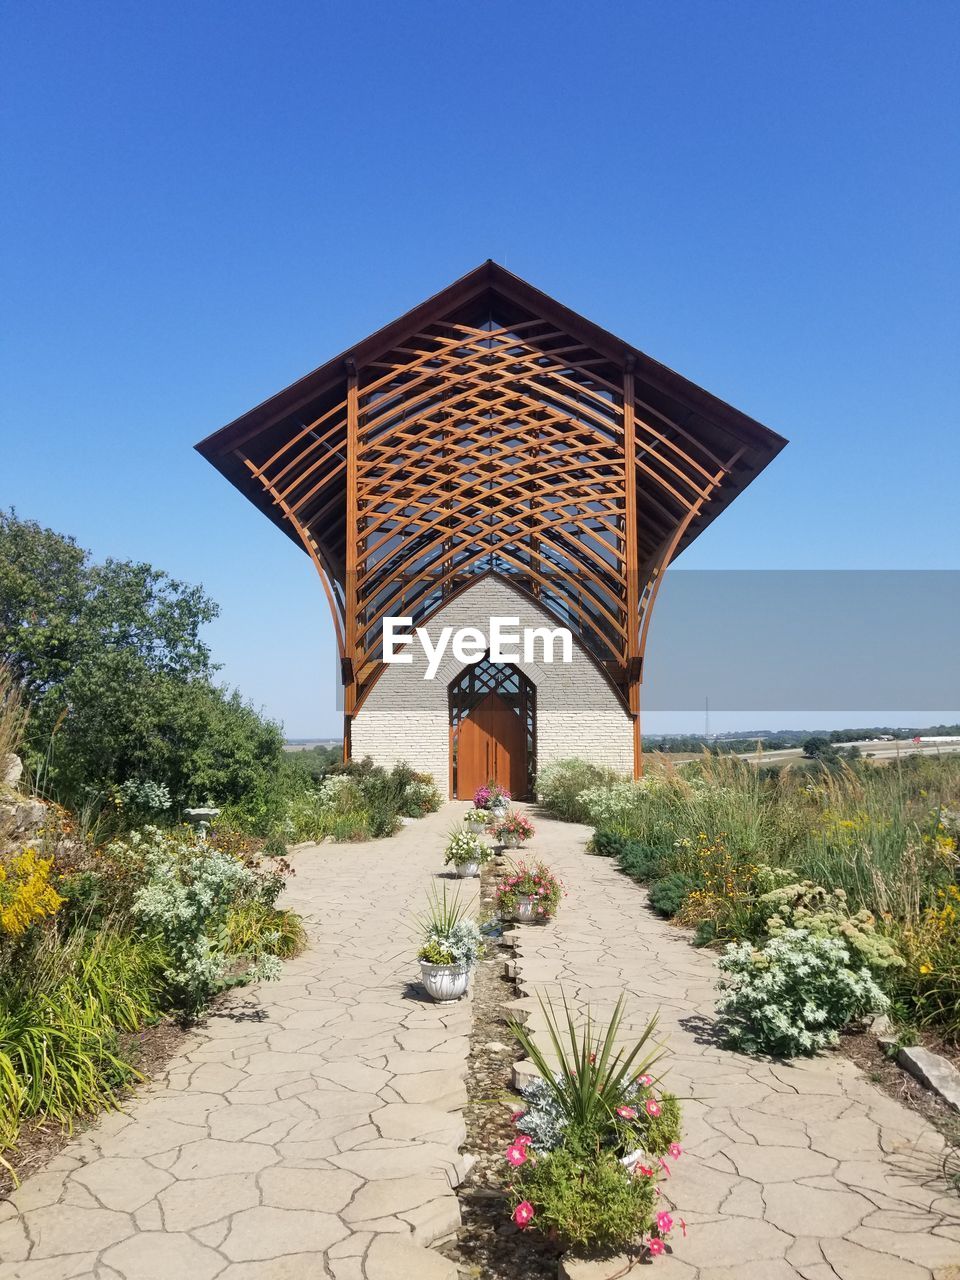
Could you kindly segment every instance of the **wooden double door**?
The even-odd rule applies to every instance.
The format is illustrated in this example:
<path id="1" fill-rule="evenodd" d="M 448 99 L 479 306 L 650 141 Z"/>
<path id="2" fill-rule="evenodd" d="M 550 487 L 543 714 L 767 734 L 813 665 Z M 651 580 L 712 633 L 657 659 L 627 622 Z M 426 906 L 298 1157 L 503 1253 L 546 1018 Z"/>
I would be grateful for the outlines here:
<path id="1" fill-rule="evenodd" d="M 491 780 L 506 788 L 514 798 L 524 797 L 527 789 L 527 733 L 525 723 L 509 703 L 496 692 L 490 692 L 477 703 L 461 721 L 457 733 L 456 799 L 471 801 L 477 788 Z"/>

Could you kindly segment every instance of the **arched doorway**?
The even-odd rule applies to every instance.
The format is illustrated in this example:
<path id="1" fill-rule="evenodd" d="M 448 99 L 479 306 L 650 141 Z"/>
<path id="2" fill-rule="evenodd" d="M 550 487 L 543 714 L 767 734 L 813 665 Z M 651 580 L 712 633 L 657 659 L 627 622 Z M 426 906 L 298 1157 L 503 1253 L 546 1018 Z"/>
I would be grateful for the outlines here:
<path id="1" fill-rule="evenodd" d="M 506 788 L 515 799 L 523 799 L 531 795 L 535 770 L 536 719 L 535 686 L 513 664 L 495 663 L 486 656 L 459 674 L 449 685 L 451 772 L 451 793 L 456 799 L 471 800 L 478 787 L 491 780 Z"/>

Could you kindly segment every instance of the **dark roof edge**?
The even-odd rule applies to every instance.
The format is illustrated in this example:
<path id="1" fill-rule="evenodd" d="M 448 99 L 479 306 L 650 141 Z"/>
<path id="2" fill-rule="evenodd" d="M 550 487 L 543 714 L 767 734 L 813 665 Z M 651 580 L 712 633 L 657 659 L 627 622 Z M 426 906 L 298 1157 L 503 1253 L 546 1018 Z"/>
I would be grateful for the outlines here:
<path id="1" fill-rule="evenodd" d="M 490 288 L 545 317 L 583 339 L 616 362 L 633 361 L 640 378 L 685 401 L 691 408 L 717 420 L 772 459 L 788 442 L 784 437 L 541 291 L 490 259 L 404 314 L 200 441 L 194 448 L 215 465 L 265 427 L 295 411 L 345 375 L 345 361 L 349 358 L 361 365 L 390 349 L 400 338 L 461 305 Z"/>

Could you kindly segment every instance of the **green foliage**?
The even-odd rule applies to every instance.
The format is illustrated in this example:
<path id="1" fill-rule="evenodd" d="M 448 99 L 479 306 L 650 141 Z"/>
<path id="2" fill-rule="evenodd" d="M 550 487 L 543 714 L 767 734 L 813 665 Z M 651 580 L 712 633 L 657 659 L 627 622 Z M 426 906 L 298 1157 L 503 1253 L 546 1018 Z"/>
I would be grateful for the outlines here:
<path id="1" fill-rule="evenodd" d="M 889 940 L 877 932 L 875 917 L 864 908 L 852 915 L 849 910 L 846 895 L 842 889 L 832 890 L 806 882 L 786 885 L 762 895 L 757 902 L 757 913 L 765 923 L 766 932 L 774 938 L 789 930 L 802 929 L 812 936 L 838 938 L 847 946 L 853 960 L 865 965 L 877 976 L 886 970 L 904 967 L 905 961 Z"/>
<path id="2" fill-rule="evenodd" d="M 624 1011 L 624 1000 L 621 996 L 606 1027 L 596 1030 L 589 1012 L 582 1027 L 576 1028 L 565 994 L 563 1000 L 563 1027 L 552 1001 L 538 997 L 546 1020 L 548 1037 L 557 1062 L 556 1066 L 548 1061 L 536 1038 L 520 1023 L 511 1022 L 511 1032 L 550 1088 L 567 1125 L 578 1132 L 600 1135 L 614 1122 L 616 1109 L 631 1082 L 642 1074 L 648 1074 L 662 1056 L 662 1050 L 652 1043 L 658 1020 L 655 1015 L 630 1049 L 617 1048 L 616 1043 Z"/>
<path id="3" fill-rule="evenodd" d="M 536 917 L 545 921 L 555 915 L 564 892 L 563 883 L 541 860 L 531 866 L 520 860 L 508 866 L 497 882 L 494 892 L 495 902 L 501 920 L 510 919 L 516 914 L 521 903 L 532 900 Z"/>
<path id="4" fill-rule="evenodd" d="M 885 1011 L 889 1003 L 866 967 L 851 959 L 849 950 L 838 937 L 814 936 L 802 929 L 787 929 L 757 949 L 749 943 L 729 944 L 718 963 L 721 974 L 717 1007 L 722 1032 L 731 1046 L 751 1054 L 765 1053 L 782 1057 L 812 1054 L 837 1042 L 839 1030 L 854 1018 Z"/>
<path id="5" fill-rule="evenodd" d="M 262 886 L 253 870 L 232 856 L 219 851 L 190 835 L 166 834 L 148 826 L 142 833 L 133 832 L 126 842 L 115 842 L 108 850 L 109 857 L 121 864 L 128 860 L 143 869 L 143 882 L 132 898 L 132 913 L 160 938 L 170 962 L 163 975 L 173 1001 L 186 1012 L 194 1015 L 216 992 L 235 982 L 277 975 L 260 950 L 241 956 L 231 950 L 227 918 L 231 908 L 245 900 L 275 896 L 275 883 L 269 879 Z M 237 974 L 239 961 L 246 961 L 249 967 Z"/>
<path id="6" fill-rule="evenodd" d="M 678 1143 L 681 1136 L 681 1111 L 679 1099 L 672 1093 L 664 1092 L 659 1097 L 660 1115 L 647 1117 L 644 1125 L 643 1144 L 644 1149 L 650 1156 L 661 1157 L 665 1156 L 673 1144 Z"/>
<path id="7" fill-rule="evenodd" d="M 0 512 L 0 656 L 21 686 L 32 710 L 26 736 L 27 763 L 46 789 L 77 808 L 91 792 L 105 792 L 113 785 L 146 778 L 167 788 L 177 805 L 237 802 L 249 792 L 270 787 L 279 765 L 283 743 L 278 727 L 262 720 L 240 697 L 214 686 L 215 668 L 200 630 L 217 615 L 217 607 L 202 591 L 146 564 L 111 560 L 98 564 L 72 540 L 8 512 Z"/>
<path id="8" fill-rule="evenodd" d="M 444 862 L 448 865 L 460 866 L 473 862 L 484 864 L 492 858 L 493 851 L 490 845 L 478 834 L 459 827 L 451 832 L 445 852 Z"/>
<path id="9" fill-rule="evenodd" d="M 671 917 L 677 914 L 688 895 L 697 888 L 697 880 L 682 872 L 675 872 L 650 883 L 648 894 L 650 905 L 661 915 Z"/>
<path id="10" fill-rule="evenodd" d="M 617 832 L 598 828 L 594 833 L 589 846 L 592 852 L 600 856 L 620 858 L 629 843 L 628 838 Z"/>
<path id="11" fill-rule="evenodd" d="M 135 1031 L 157 1016 L 166 958 L 155 939 L 133 939 L 111 928 L 98 931 L 80 929 L 64 940 L 53 930 L 37 935 L 29 955 L 4 975 L 0 987 L 0 1147 L 12 1144 L 23 1119 L 44 1115 L 68 1124 L 73 1115 L 115 1105 L 118 1089 L 137 1074 L 120 1052 L 117 1030 Z"/>
<path id="12" fill-rule="evenodd" d="M 536 779 L 536 791 L 540 804 L 551 815 L 565 821 L 582 822 L 590 821 L 587 810 L 580 800 L 580 794 L 590 788 L 603 788 L 622 780 L 622 775 L 613 770 L 597 766 L 583 760 L 574 758 L 555 762 L 540 769 Z"/>
<path id="13" fill-rule="evenodd" d="M 664 860 L 659 852 L 635 840 L 625 840 L 618 856 L 618 864 L 621 870 L 635 880 L 644 882 L 656 879 L 662 875 Z"/>
<path id="14" fill-rule="evenodd" d="M 11 755 L 19 751 L 27 723 L 27 712 L 21 690 L 10 668 L 4 660 L 0 659 L 0 765 Z"/>
<path id="15" fill-rule="evenodd" d="M 270 955 L 286 959 L 298 954 L 306 947 L 307 939 L 302 919 L 294 912 L 276 908 L 256 899 L 245 899 L 230 908 L 224 921 L 224 936 L 227 952 L 236 955 Z"/>
<path id="16" fill-rule="evenodd" d="M 462 902 L 458 892 L 451 896 L 444 885 L 441 895 L 434 886 L 430 893 L 427 910 L 416 919 L 423 940 L 417 957 L 433 964 L 463 964 L 473 968 L 479 958 L 482 945 L 480 931 L 475 921 L 467 915 L 468 905 Z"/>
<path id="17" fill-rule="evenodd" d="M 562 1146 L 551 1152 L 526 1161 L 516 1172 L 511 1191 L 513 1206 L 529 1201 L 536 1211 L 531 1223 L 545 1233 L 555 1232 L 563 1245 L 587 1247 L 599 1250 L 612 1250 L 637 1241 L 650 1230 L 655 1208 L 655 1191 L 652 1179 L 630 1176 L 612 1151 L 602 1148 L 584 1151 Z"/>

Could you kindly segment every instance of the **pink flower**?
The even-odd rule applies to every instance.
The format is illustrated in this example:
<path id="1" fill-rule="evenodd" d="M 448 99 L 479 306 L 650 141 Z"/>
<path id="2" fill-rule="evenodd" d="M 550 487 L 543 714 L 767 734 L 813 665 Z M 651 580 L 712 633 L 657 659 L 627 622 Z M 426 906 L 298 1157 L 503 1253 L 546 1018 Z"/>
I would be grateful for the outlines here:
<path id="1" fill-rule="evenodd" d="M 683 1150 L 679 1143 L 673 1142 L 669 1148 L 669 1155 L 675 1160 L 679 1159 L 683 1152 Z"/>
<path id="2" fill-rule="evenodd" d="M 648 1099 L 645 1103 L 645 1109 L 648 1115 L 655 1118 L 661 1114 L 661 1107 L 654 1099 Z"/>
<path id="3" fill-rule="evenodd" d="M 659 1157 L 658 1162 L 661 1168 L 668 1178 L 671 1174 L 669 1167 L 663 1157 Z"/>
<path id="4" fill-rule="evenodd" d="M 680 1218 L 680 1226 L 683 1238 L 686 1238 L 687 1232 L 687 1226 L 684 1219 Z"/>
<path id="5" fill-rule="evenodd" d="M 527 1155 L 524 1147 L 517 1142 L 508 1148 L 505 1154 L 505 1157 L 515 1168 L 525 1163 L 527 1159 Z"/>
<path id="6" fill-rule="evenodd" d="M 616 1110 L 617 1115 L 624 1119 L 631 1120 L 635 1119 L 637 1114 L 635 1108 L 628 1106 L 619 1106 Z"/>
<path id="7" fill-rule="evenodd" d="M 635 1168 L 635 1173 L 645 1177 L 654 1177 L 654 1170 L 651 1168 L 642 1164 L 638 1164 Z"/>
<path id="8" fill-rule="evenodd" d="M 665 1251 L 665 1247 L 664 1242 L 658 1239 L 652 1238 L 648 1243 L 649 1253 L 653 1256 L 657 1256 L 662 1255 Z"/>
<path id="9" fill-rule="evenodd" d="M 527 1113 L 523 1110 L 519 1110 L 512 1113 L 511 1118 L 512 1123 L 516 1124 L 519 1119 L 523 1117 Z"/>
<path id="10" fill-rule="evenodd" d="M 657 1212 L 656 1219 L 657 1230 L 661 1236 L 667 1235 L 672 1229 L 674 1224 L 672 1217 L 669 1212 L 665 1211 Z"/>
<path id="11" fill-rule="evenodd" d="M 512 1217 L 517 1226 L 523 1229 L 528 1225 L 533 1218 L 535 1214 L 532 1204 L 528 1201 L 522 1201 L 516 1208 L 513 1213 Z"/>
<path id="12" fill-rule="evenodd" d="M 652 1077 L 646 1074 L 642 1074 L 637 1077 L 637 1082 L 644 1087 L 650 1087 L 653 1082 Z"/>
<path id="13" fill-rule="evenodd" d="M 532 1145 L 533 1140 L 529 1135 L 523 1134 L 517 1140 L 517 1144 L 525 1148 Z"/>

